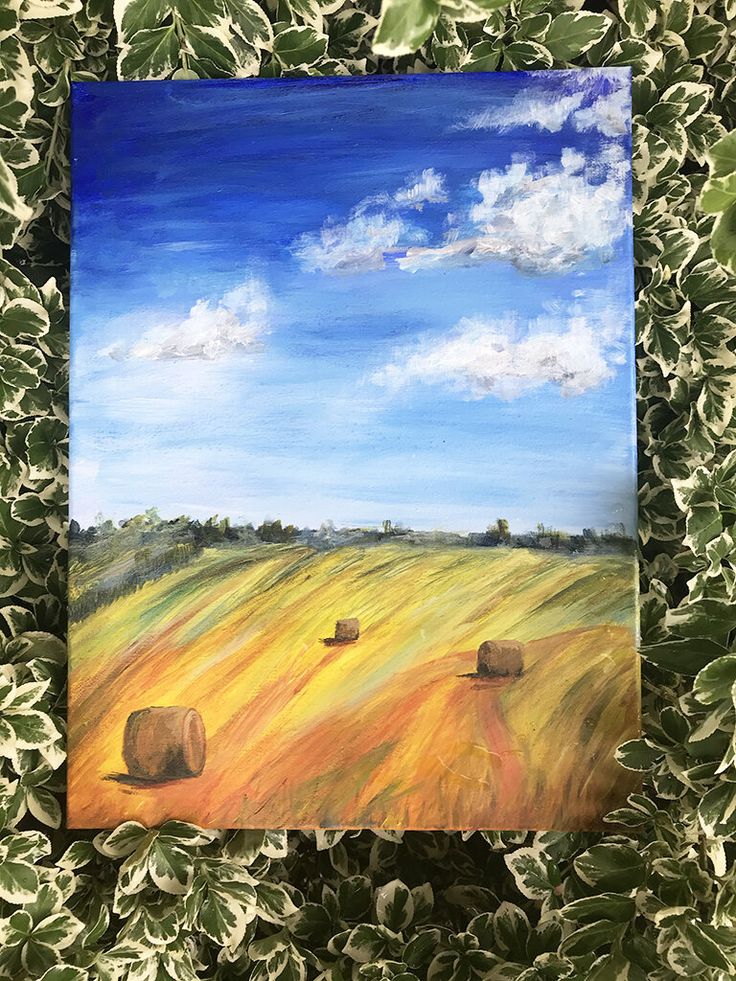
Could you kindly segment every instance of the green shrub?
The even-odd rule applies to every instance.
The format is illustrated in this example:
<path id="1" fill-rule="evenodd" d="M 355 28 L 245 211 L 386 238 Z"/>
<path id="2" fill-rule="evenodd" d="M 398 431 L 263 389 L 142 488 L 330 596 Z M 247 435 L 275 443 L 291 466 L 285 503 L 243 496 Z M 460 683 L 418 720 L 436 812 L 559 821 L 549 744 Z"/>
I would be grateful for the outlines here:
<path id="1" fill-rule="evenodd" d="M 736 768 L 734 764 L 736 435 L 733 413 L 736 353 L 736 135 L 730 134 L 736 113 L 735 0 L 622 0 L 616 5 L 557 0 L 384 0 L 384 7 L 332 0 L 115 0 L 28 0 L 6 0 L 0 10 L 0 212 L 2 352 L 0 356 L 0 618 L 3 654 L 0 699 L 0 976 L 47 981 L 248 978 L 258 981 L 380 981 L 615 979 L 723 978 L 736 975 L 736 873 L 732 864 L 736 826 Z M 66 424 L 69 173 L 68 94 L 74 79 L 508 70 L 571 65 L 632 65 L 634 72 L 635 277 L 638 297 L 644 737 L 620 748 L 621 763 L 643 774 L 644 790 L 614 816 L 611 834 L 501 833 L 205 832 L 174 821 L 151 831 L 131 822 L 99 836 L 63 832 Z"/>

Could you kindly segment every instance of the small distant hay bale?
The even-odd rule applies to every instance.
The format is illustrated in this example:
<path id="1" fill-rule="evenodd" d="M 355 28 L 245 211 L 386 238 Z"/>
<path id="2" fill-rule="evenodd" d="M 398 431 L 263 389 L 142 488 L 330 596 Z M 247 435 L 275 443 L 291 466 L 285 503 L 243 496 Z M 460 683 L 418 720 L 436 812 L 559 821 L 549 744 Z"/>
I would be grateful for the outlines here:
<path id="1" fill-rule="evenodd" d="M 335 627 L 334 639 L 338 642 L 348 642 L 358 640 L 360 633 L 360 626 L 358 618 L 345 618 L 337 621 Z"/>
<path id="2" fill-rule="evenodd" d="M 523 655 L 524 649 L 522 644 L 516 641 L 504 640 L 496 641 L 486 640 L 479 646 L 477 654 L 477 675 L 485 677 L 498 677 L 521 676 L 524 666 Z"/>
<path id="3" fill-rule="evenodd" d="M 195 709 L 177 706 L 167 707 L 154 706 L 132 712 L 126 722 L 123 741 L 123 757 L 130 776 L 148 781 L 160 781 L 194 777 L 200 775 L 204 768 L 206 756 L 206 733 L 201 717 Z"/>

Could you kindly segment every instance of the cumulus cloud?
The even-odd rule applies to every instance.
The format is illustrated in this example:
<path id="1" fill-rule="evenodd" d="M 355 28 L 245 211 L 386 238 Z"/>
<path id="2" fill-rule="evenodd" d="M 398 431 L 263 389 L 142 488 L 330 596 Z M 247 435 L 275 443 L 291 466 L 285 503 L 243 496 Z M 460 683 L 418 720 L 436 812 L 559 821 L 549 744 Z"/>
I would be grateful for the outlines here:
<path id="1" fill-rule="evenodd" d="M 130 359 L 160 361 L 187 360 L 216 360 L 235 354 L 260 350 L 262 337 L 269 330 L 269 314 L 272 303 L 269 288 L 258 278 L 250 278 L 224 294 L 219 300 L 200 299 L 193 305 L 185 318 L 156 325 L 131 344 L 119 341 L 99 351 L 99 355 L 121 360 Z"/>
<path id="2" fill-rule="evenodd" d="M 425 205 L 441 203 L 447 200 L 444 176 L 433 168 L 426 168 L 417 177 L 413 177 L 393 193 L 383 193 L 364 198 L 351 212 L 346 221 L 328 220 L 319 232 L 301 234 L 292 245 L 292 251 L 308 272 L 321 271 L 334 274 L 378 270 L 384 267 L 386 258 L 393 253 L 403 254 L 404 247 L 426 240 L 426 234 L 400 213 L 410 209 L 421 211 Z"/>
<path id="3" fill-rule="evenodd" d="M 562 273 L 591 258 L 605 261 L 630 223 L 628 195 L 626 183 L 627 165 L 621 147 L 611 142 L 600 156 L 590 161 L 574 149 L 564 148 L 558 165 L 549 165 L 537 170 L 529 161 L 519 160 L 503 170 L 484 170 L 475 181 L 475 188 L 482 199 L 471 207 L 463 228 L 455 231 L 442 245 L 409 247 L 398 261 L 399 267 L 409 272 L 435 265 L 466 265 L 496 259 L 507 260 L 521 270 L 534 273 Z"/>
<path id="4" fill-rule="evenodd" d="M 608 139 L 600 150 L 587 156 L 572 147 L 563 148 L 558 162 L 535 166 L 533 157 L 517 158 L 503 170 L 484 170 L 471 181 L 456 204 L 474 194 L 478 201 L 445 210 L 445 233 L 429 222 L 423 228 L 419 214 L 408 216 L 409 211 L 421 212 L 425 205 L 449 202 L 444 176 L 430 167 L 395 191 L 363 198 L 345 220 L 331 219 L 318 231 L 301 234 L 290 248 L 306 270 L 337 274 L 380 270 L 392 264 L 407 273 L 434 266 L 469 265 L 495 260 L 507 261 L 522 271 L 535 274 L 564 273 L 589 260 L 605 262 L 631 223 L 628 184 L 629 165 L 620 142 Z M 625 106 L 627 94 L 594 97 L 579 113 L 575 127 L 615 134 L 620 121 L 614 105 Z M 537 100 L 535 111 L 539 123 L 544 112 L 547 128 L 560 128 L 560 119 L 584 98 L 579 93 L 555 100 Z"/>
<path id="5" fill-rule="evenodd" d="M 522 92 L 515 96 L 508 105 L 490 107 L 472 114 L 460 124 L 459 129 L 489 129 L 505 133 L 516 127 L 526 126 L 550 132 L 559 132 L 566 125 L 580 132 L 596 131 L 607 137 L 623 136 L 628 132 L 630 125 L 630 100 L 628 89 L 622 86 L 619 79 L 608 74 L 595 74 L 589 79 L 575 80 L 582 88 L 572 92 L 555 96 L 547 92 L 537 95 L 533 90 Z"/>
<path id="6" fill-rule="evenodd" d="M 621 326 L 626 321 L 618 310 L 602 307 L 591 314 L 578 305 L 565 309 L 552 310 L 544 316 L 523 325 L 515 315 L 500 319 L 476 317 L 462 319 L 452 332 L 439 338 L 426 339 L 415 346 L 398 352 L 393 360 L 370 376 L 373 383 L 394 390 L 418 383 L 452 388 L 466 397 L 479 399 L 491 396 L 503 400 L 513 400 L 548 384 L 557 388 L 562 396 L 579 396 L 604 384 L 613 377 L 617 366 L 625 363 Z"/>
<path id="7" fill-rule="evenodd" d="M 606 136 L 611 137 L 623 136 L 628 132 L 630 124 L 630 101 L 628 91 L 620 89 L 607 96 L 601 96 L 593 101 L 588 107 L 581 108 L 572 114 L 572 123 L 575 129 L 579 131 L 596 130 Z"/>
<path id="8" fill-rule="evenodd" d="M 447 194 L 445 189 L 444 176 L 432 168 L 424 169 L 419 178 L 413 182 L 409 182 L 394 194 L 393 199 L 396 205 L 400 207 L 410 207 L 421 210 L 425 203 L 442 203 L 447 201 Z"/>
<path id="9" fill-rule="evenodd" d="M 345 223 L 329 222 L 324 225 L 319 233 L 305 233 L 297 239 L 292 248 L 306 270 L 332 273 L 369 271 L 383 268 L 386 253 L 394 249 L 407 237 L 416 241 L 420 237 L 412 232 L 401 218 L 380 211 L 372 213 L 356 213 Z"/>

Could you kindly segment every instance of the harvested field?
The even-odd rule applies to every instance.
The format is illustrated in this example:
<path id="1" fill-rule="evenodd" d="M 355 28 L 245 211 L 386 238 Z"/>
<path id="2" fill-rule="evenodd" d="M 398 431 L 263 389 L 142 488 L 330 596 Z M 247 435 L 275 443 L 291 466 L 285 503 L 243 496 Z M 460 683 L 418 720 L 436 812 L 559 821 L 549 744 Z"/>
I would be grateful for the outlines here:
<path id="1" fill-rule="evenodd" d="M 430 548 L 388 542 L 371 548 L 346 547 L 318 555 L 305 547 L 210 548 L 186 566 L 117 599 L 71 625 L 70 826 L 107 827 L 129 818 L 152 824 L 174 816 L 217 827 L 580 828 L 596 826 L 602 814 L 623 802 L 637 782 L 612 759 L 616 744 L 638 733 L 638 665 L 629 621 L 635 577 L 634 559 L 618 556 L 576 557 L 517 549 Z M 131 711 L 153 705 L 189 706 L 200 713 L 207 733 L 207 763 L 201 776 L 145 786 L 124 779 L 123 730 Z M 478 645 L 491 636 L 524 643 L 524 674 L 519 678 L 473 678 Z M 360 620 L 360 638 L 352 643 L 325 646 L 344 610 Z"/>

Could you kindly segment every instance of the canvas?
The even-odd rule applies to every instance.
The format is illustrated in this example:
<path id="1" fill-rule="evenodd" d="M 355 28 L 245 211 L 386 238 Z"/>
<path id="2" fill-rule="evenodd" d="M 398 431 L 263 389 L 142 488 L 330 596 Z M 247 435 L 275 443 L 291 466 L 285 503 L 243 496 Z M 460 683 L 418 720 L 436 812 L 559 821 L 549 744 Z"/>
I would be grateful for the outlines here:
<path id="1" fill-rule="evenodd" d="M 639 685 L 636 638 L 634 347 L 630 179 L 630 77 L 627 69 L 525 73 L 80 84 L 73 91 L 73 209 L 70 582 L 69 825 L 106 828 L 128 818 L 151 824 L 174 817 L 213 827 L 449 829 L 593 829 L 637 784 L 614 760 L 615 746 L 639 733 Z"/>

